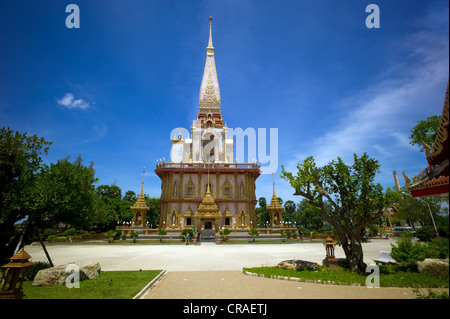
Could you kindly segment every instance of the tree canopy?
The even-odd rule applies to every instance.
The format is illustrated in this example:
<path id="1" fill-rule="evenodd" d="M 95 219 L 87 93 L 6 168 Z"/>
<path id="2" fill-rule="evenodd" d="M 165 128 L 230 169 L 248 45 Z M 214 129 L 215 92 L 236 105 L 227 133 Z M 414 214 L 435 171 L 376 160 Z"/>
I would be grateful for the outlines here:
<path id="1" fill-rule="evenodd" d="M 387 202 L 381 185 L 373 181 L 379 170 L 380 164 L 365 153 L 360 158 L 354 153 L 354 163 L 350 166 L 346 165 L 341 158 L 331 162 L 323 167 L 317 167 L 313 157 L 306 158 L 303 163 L 297 166 L 298 170 L 296 175 L 286 171 L 282 164 L 282 178 L 288 181 L 295 191 L 294 195 L 298 195 L 307 199 L 309 203 L 324 220 L 333 226 L 349 262 L 352 271 L 358 270 L 364 273 L 366 266 L 363 259 L 363 253 L 361 244 L 366 225 L 375 221 L 382 215 Z M 326 207 L 326 202 L 330 203 L 330 209 Z"/>
<path id="2" fill-rule="evenodd" d="M 424 148 L 422 148 L 422 141 L 430 146 L 434 143 L 438 130 L 440 122 L 441 116 L 437 115 L 429 116 L 426 120 L 419 120 L 415 126 L 410 130 L 411 135 L 410 136 L 410 144 L 415 145 L 420 147 L 420 152 L 424 152 Z"/>

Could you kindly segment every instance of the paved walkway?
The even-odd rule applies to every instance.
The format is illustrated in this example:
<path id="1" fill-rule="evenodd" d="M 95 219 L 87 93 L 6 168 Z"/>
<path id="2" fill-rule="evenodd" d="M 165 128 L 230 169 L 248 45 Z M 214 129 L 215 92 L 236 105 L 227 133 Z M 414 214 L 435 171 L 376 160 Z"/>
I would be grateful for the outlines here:
<path id="1" fill-rule="evenodd" d="M 329 285 L 281 280 L 246 275 L 239 271 L 205 271 L 185 272 L 181 271 L 172 272 L 168 271 L 140 299 L 412 299 L 416 297 L 411 288 L 368 288 L 364 286 L 359 287 L 339 285 Z"/>

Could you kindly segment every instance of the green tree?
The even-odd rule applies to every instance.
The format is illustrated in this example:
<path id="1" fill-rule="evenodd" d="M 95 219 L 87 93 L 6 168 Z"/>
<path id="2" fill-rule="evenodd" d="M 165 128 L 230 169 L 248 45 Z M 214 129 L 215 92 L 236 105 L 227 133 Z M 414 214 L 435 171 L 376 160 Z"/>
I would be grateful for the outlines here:
<path id="1" fill-rule="evenodd" d="M 137 198 L 135 192 L 131 190 L 130 190 L 126 192 L 123 198 L 123 200 L 127 201 L 131 203 L 135 203 Z"/>
<path id="2" fill-rule="evenodd" d="M 35 211 L 37 212 L 36 219 L 54 223 L 59 222 L 69 224 L 78 229 L 89 229 L 92 225 L 92 212 L 95 206 L 95 188 L 94 183 L 98 180 L 95 176 L 95 172 L 92 161 L 88 167 L 83 165 L 81 155 L 74 162 L 70 162 L 68 157 L 62 160 L 58 160 L 56 164 L 45 165 L 39 173 L 37 177 L 36 189 L 39 199 L 39 205 Z"/>
<path id="3" fill-rule="evenodd" d="M 288 181 L 295 191 L 294 195 L 299 195 L 305 197 L 321 216 L 327 222 L 333 226 L 339 239 L 349 263 L 351 271 L 357 271 L 364 272 L 366 268 L 363 257 L 362 241 L 366 226 L 381 216 L 386 205 L 386 199 L 381 185 L 373 181 L 379 170 L 380 164 L 365 153 L 362 157 L 357 157 L 355 153 L 353 166 L 347 166 L 340 157 L 321 168 L 316 166 L 313 157 L 309 157 L 301 164 L 297 165 L 298 171 L 295 176 L 282 166 L 282 178 Z M 331 211 L 325 205 L 325 200 L 331 204 Z"/>
<path id="4" fill-rule="evenodd" d="M 420 152 L 423 152 L 422 141 L 430 146 L 434 143 L 438 130 L 440 122 L 441 116 L 437 115 L 428 117 L 426 120 L 419 120 L 416 125 L 410 130 L 411 135 L 410 136 L 410 144 L 420 146 Z"/>
<path id="5" fill-rule="evenodd" d="M 267 205 L 267 202 L 265 197 L 261 197 L 258 199 L 258 203 L 261 208 L 266 209 Z"/>
<path id="6" fill-rule="evenodd" d="M 159 221 L 159 217 L 161 209 L 160 200 L 159 198 L 153 198 L 149 197 L 146 195 L 144 195 L 145 200 L 146 204 L 149 208 L 149 212 L 148 210 L 146 216 L 146 221 L 151 227 L 155 227 L 158 223 Z"/>
<path id="7" fill-rule="evenodd" d="M 314 230 L 316 231 L 323 227 L 324 220 L 321 215 L 317 213 L 317 210 L 314 205 L 311 205 L 307 199 L 303 199 L 298 203 L 297 207 L 297 211 L 294 217 L 297 224 L 309 230 Z M 330 208 L 329 203 L 325 200 L 324 206 L 329 212 Z"/>
<path id="8" fill-rule="evenodd" d="M 122 200 L 121 191 L 120 187 L 113 185 L 99 185 L 95 191 L 99 200 L 102 201 L 97 206 L 99 216 L 98 220 L 98 224 L 101 228 L 106 229 L 110 229 L 114 228 L 117 224 L 117 222 L 122 223 L 125 221 L 127 222 L 131 221 L 132 213 L 129 208 L 132 204 L 128 202 Z"/>
<path id="9" fill-rule="evenodd" d="M 293 222 L 292 221 L 292 216 L 296 209 L 296 206 L 294 202 L 290 200 L 289 200 L 285 202 L 284 209 L 288 215 L 289 217 L 289 221 Z"/>
<path id="10" fill-rule="evenodd" d="M 130 236 L 133 240 L 134 243 L 136 243 L 136 239 L 139 237 L 138 233 L 137 233 L 134 231 L 133 230 L 130 234 Z"/>
<path id="11" fill-rule="evenodd" d="M 220 235 L 223 236 L 223 240 L 224 242 L 228 241 L 228 236 L 231 232 L 231 230 L 227 228 L 223 228 L 225 229 L 221 229 L 219 232 Z"/>
<path id="12" fill-rule="evenodd" d="M 160 242 L 162 242 L 162 237 L 165 235 L 167 235 L 167 231 L 163 228 L 159 228 L 158 233 L 159 236 L 160 234 Z"/>
<path id="13" fill-rule="evenodd" d="M 249 230 L 248 233 L 251 237 L 252 235 L 253 240 L 251 241 L 255 242 L 255 238 L 257 235 L 258 237 L 260 233 L 259 232 L 256 228 L 253 228 Z"/>
<path id="14" fill-rule="evenodd" d="M 0 129 L 0 247 L 0 263 L 3 264 L 7 262 L 9 257 L 11 257 L 20 240 L 15 228 L 15 224 L 19 221 L 28 218 L 31 212 L 35 209 L 36 203 L 36 195 L 34 188 L 36 181 L 36 176 L 42 167 L 42 156 L 48 153 L 49 147 L 52 143 L 35 135 L 27 137 L 27 133 L 20 133 L 4 127 Z M 35 231 L 34 225 L 27 222 L 23 235 L 24 240 L 22 244 L 26 242 L 28 237 Z"/>

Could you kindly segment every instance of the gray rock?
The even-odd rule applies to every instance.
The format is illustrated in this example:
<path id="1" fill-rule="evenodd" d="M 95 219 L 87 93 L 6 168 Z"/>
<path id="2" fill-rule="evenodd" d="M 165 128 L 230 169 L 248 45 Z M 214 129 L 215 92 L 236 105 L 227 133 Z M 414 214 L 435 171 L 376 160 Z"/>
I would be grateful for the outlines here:
<path id="1" fill-rule="evenodd" d="M 301 260 L 288 260 L 278 263 L 277 267 L 282 268 L 298 270 L 317 270 L 321 268 L 319 264 L 317 263 Z"/>
<path id="2" fill-rule="evenodd" d="M 88 279 L 92 279 L 98 277 L 101 269 L 100 264 L 97 262 L 87 265 L 67 264 L 40 270 L 35 277 L 33 281 L 32 286 L 41 286 L 58 285 L 65 284 L 68 277 L 72 275 L 74 271 L 78 270 L 80 271 L 79 276 L 80 281 Z"/>
<path id="3" fill-rule="evenodd" d="M 423 261 L 418 262 L 418 271 L 421 273 L 436 275 L 441 276 L 449 276 L 449 260 L 448 258 L 446 259 L 426 259 Z"/>

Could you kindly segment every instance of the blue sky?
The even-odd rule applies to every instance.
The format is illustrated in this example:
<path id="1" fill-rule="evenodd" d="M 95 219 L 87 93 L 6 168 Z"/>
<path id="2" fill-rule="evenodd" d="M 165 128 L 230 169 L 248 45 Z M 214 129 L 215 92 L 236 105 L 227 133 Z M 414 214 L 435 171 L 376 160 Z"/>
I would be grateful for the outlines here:
<path id="1" fill-rule="evenodd" d="M 409 131 L 419 120 L 441 113 L 449 72 L 449 31 L 448 0 L 423 1 L 361 0 L 340 1 L 233 0 L 223 1 L 133 1 L 18 1 L 0 2 L 0 126 L 41 136 L 53 142 L 46 163 L 71 155 L 74 160 L 80 153 L 87 164 L 92 160 L 100 184 L 117 184 L 124 192 L 128 190 L 140 191 L 142 168 L 146 167 L 144 192 L 153 197 L 160 197 L 160 181 L 153 171 L 158 158 L 170 158 L 170 131 L 180 126 L 189 128 L 198 111 L 198 97 L 209 35 L 209 16 L 213 16 L 213 41 L 222 101 L 222 116 L 230 128 L 278 128 L 278 175 L 282 164 L 291 171 L 308 156 L 313 155 L 320 166 L 340 156 L 350 165 L 354 152 L 361 156 L 365 151 L 381 163 L 381 172 L 376 179 L 386 188 L 394 185 L 392 170 L 400 173 L 404 170 L 411 177 L 425 168 L 427 160 L 417 147 L 409 145 Z M 365 7 L 372 2 L 380 7 L 380 29 L 367 29 Z M 68 29 L 64 23 L 68 14 L 65 9 L 72 2 L 80 7 L 80 29 Z M 272 197 L 272 175 L 260 175 L 256 185 L 257 197 Z M 285 181 L 276 178 L 276 194 L 284 199 L 300 200 Z"/>

